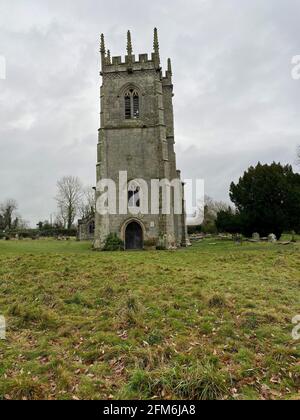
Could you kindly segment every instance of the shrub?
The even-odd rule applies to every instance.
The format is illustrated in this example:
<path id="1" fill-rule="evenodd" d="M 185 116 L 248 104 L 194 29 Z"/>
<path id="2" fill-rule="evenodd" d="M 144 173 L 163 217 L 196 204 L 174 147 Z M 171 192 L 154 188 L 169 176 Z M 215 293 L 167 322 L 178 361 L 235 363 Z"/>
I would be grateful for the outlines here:
<path id="1" fill-rule="evenodd" d="M 54 228 L 50 229 L 44 229 L 39 231 L 39 235 L 43 237 L 56 237 L 60 236 L 69 237 L 76 237 L 77 235 L 77 230 L 75 229 L 69 229 L 57 228 Z"/>
<path id="2" fill-rule="evenodd" d="M 218 213 L 216 223 L 216 227 L 219 232 L 224 233 L 230 233 L 234 234 L 241 233 L 241 218 L 239 214 L 232 209 L 230 208 L 227 210 L 223 210 Z"/>
<path id="3" fill-rule="evenodd" d="M 202 232 L 202 226 L 200 225 L 198 226 L 188 226 L 188 234 L 190 235 L 197 234 Z"/>
<path id="4" fill-rule="evenodd" d="M 109 234 L 106 240 L 104 251 L 119 251 L 124 250 L 124 244 L 122 240 L 116 235 L 118 234 Z"/>
<path id="5" fill-rule="evenodd" d="M 8 235 L 12 238 L 14 238 L 17 234 L 24 239 L 38 239 L 41 237 L 56 237 L 60 236 L 69 237 L 74 237 L 78 234 L 76 229 L 67 229 L 52 227 L 54 228 L 45 229 L 39 230 L 41 229 L 34 229 L 16 230 L 14 229 L 7 232 L 6 234 L 0 233 L 0 238 L 1 240 L 1 235 L 7 236 Z"/>
<path id="6" fill-rule="evenodd" d="M 207 222 L 202 225 L 202 232 L 205 234 L 217 234 L 218 232 L 218 228 L 217 230 L 216 224 L 213 220 L 212 222 Z"/>

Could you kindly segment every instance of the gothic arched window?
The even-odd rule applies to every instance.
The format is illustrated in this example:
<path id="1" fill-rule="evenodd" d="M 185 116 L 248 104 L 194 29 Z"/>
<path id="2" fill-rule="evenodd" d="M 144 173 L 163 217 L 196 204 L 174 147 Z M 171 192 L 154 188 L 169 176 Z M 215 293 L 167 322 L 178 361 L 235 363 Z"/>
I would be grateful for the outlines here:
<path id="1" fill-rule="evenodd" d="M 139 96 L 138 92 L 134 89 L 130 89 L 128 90 L 127 90 L 124 96 L 125 106 L 125 119 L 138 119 L 140 115 L 140 103 Z"/>
<path id="2" fill-rule="evenodd" d="M 128 185 L 128 207 L 131 208 L 138 208 L 141 206 L 140 193 L 140 186 L 135 182 L 131 181 Z"/>

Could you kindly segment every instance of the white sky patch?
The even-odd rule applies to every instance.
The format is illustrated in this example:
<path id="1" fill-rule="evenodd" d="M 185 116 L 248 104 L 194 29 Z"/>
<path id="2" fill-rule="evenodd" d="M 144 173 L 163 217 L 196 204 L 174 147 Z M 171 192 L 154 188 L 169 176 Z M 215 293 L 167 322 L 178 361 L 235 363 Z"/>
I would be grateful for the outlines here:
<path id="1" fill-rule="evenodd" d="M 7 125 L 7 126 L 9 130 L 15 130 L 13 129 L 27 131 L 31 129 L 33 126 L 36 120 L 36 118 L 32 115 L 24 115 L 19 119 L 10 121 Z"/>
<path id="2" fill-rule="evenodd" d="M 0 55 L 0 80 L 5 80 L 6 78 L 6 60 L 4 56 Z"/>

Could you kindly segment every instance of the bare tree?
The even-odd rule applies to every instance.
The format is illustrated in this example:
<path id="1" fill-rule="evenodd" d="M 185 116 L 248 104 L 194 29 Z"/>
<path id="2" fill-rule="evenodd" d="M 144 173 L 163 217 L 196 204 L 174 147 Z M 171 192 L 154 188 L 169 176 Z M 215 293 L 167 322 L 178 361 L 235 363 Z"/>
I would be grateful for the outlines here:
<path id="1" fill-rule="evenodd" d="M 18 207 L 17 203 L 14 199 L 9 199 L 4 203 L 0 205 L 0 211 L 2 228 L 5 229 L 11 229 L 13 225 L 14 221 L 14 215 Z"/>
<path id="2" fill-rule="evenodd" d="M 67 226 L 67 213 L 65 210 L 64 206 L 60 204 L 58 204 L 58 211 L 55 217 L 55 220 L 54 224 L 65 229 Z"/>
<path id="3" fill-rule="evenodd" d="M 210 222 L 214 222 L 217 218 L 218 212 L 228 210 L 228 204 L 224 202 L 220 201 L 215 201 L 207 195 L 205 198 L 205 221 Z"/>
<path id="4" fill-rule="evenodd" d="M 61 214 L 62 213 L 56 213 L 54 216 L 54 220 L 52 224 L 52 228 L 59 229 L 65 229 L 66 227 L 66 222 Z"/>
<path id="5" fill-rule="evenodd" d="M 296 162 L 299 167 L 300 165 L 300 146 L 298 146 L 297 151 L 297 162 Z"/>
<path id="6" fill-rule="evenodd" d="M 56 199 L 58 206 L 59 214 L 67 228 L 71 229 L 77 215 L 82 196 L 82 185 L 80 181 L 77 177 L 69 176 L 68 177 L 64 177 L 57 182 L 57 187 L 58 191 Z"/>
<path id="7" fill-rule="evenodd" d="M 83 219 L 94 215 L 95 213 L 95 192 L 92 187 L 88 187 L 84 188 L 80 204 L 79 205 L 79 216 Z"/>
<path id="8" fill-rule="evenodd" d="M 29 229 L 30 225 L 30 223 L 22 218 L 21 216 L 16 216 L 15 220 L 13 222 L 13 228 L 18 231 L 20 231 L 24 230 Z"/>

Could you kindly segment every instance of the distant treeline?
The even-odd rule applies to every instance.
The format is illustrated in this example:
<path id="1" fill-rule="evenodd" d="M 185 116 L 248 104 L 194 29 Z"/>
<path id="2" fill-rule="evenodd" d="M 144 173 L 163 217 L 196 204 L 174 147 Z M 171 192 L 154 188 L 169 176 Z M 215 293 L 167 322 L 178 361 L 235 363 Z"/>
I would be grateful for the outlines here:
<path id="1" fill-rule="evenodd" d="M 37 239 L 43 237 L 55 238 L 60 237 L 77 237 L 77 229 L 51 228 L 53 229 L 45 229 L 41 230 L 37 229 L 15 230 L 11 230 L 4 232 L 0 232 L 0 239 L 5 239 L 3 238 L 10 239 L 14 238 L 25 239 Z"/>

